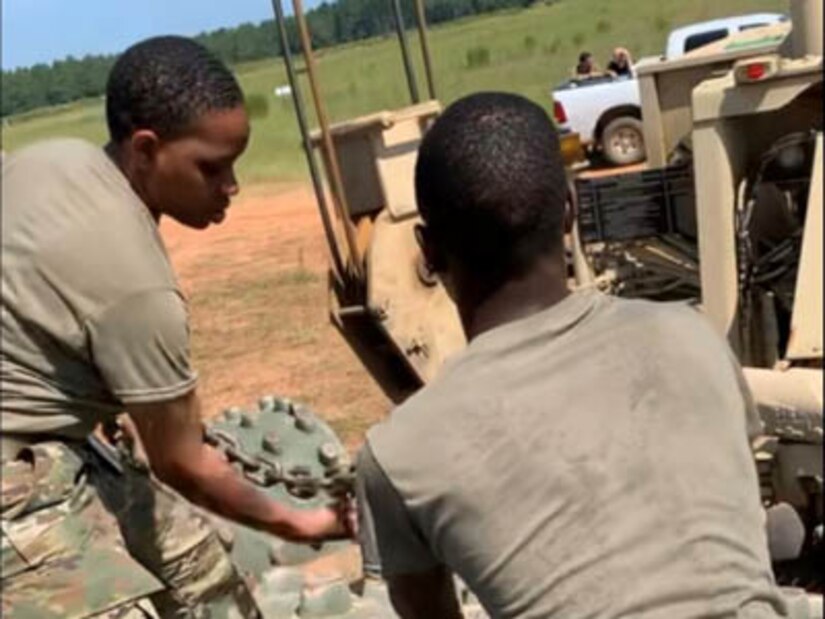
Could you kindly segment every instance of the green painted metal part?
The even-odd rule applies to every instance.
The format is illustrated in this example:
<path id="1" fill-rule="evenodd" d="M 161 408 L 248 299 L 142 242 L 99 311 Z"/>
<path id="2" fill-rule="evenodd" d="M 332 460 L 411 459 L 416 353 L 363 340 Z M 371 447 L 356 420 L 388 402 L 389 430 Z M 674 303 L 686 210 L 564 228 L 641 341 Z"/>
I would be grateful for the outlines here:
<path id="1" fill-rule="evenodd" d="M 224 453 L 239 473 L 274 499 L 295 509 L 310 509 L 331 503 L 338 495 L 353 491 L 354 472 L 352 463 L 344 446 L 329 426 L 309 409 L 286 398 L 268 396 L 261 398 L 256 409 L 229 408 L 219 418 L 207 426 L 206 440 Z M 253 594 L 264 616 L 273 619 L 315 618 L 358 619 L 382 619 L 395 617 L 382 582 L 360 580 L 360 563 L 353 568 L 352 542 L 343 541 L 327 543 L 314 547 L 292 543 L 222 520 L 218 528 L 236 566 L 252 585 Z M 321 581 L 308 577 L 306 566 L 325 560 L 333 564 L 332 575 L 328 567 Z M 359 576 L 360 582 L 352 582 L 354 570 Z M 334 574 L 337 563 L 342 568 Z"/>
<path id="2" fill-rule="evenodd" d="M 332 429 L 318 416 L 307 408 L 286 398 L 265 395 L 254 409 L 230 408 L 207 426 L 205 440 L 222 451 L 239 472 L 272 498 L 295 509 L 311 509 L 332 502 L 337 495 L 353 492 L 354 469 L 346 449 Z M 218 530 L 236 566 L 251 584 L 253 594 L 264 617 L 268 619 L 393 619 L 398 616 L 393 611 L 384 581 L 362 576 L 360 555 L 353 566 L 352 542 L 332 542 L 315 547 L 287 542 L 257 531 L 226 521 L 219 521 Z M 486 615 L 476 600 L 463 584 L 457 581 L 460 602 L 467 619 L 486 619 Z M 326 569 L 321 577 L 306 567 L 325 561 Z"/>

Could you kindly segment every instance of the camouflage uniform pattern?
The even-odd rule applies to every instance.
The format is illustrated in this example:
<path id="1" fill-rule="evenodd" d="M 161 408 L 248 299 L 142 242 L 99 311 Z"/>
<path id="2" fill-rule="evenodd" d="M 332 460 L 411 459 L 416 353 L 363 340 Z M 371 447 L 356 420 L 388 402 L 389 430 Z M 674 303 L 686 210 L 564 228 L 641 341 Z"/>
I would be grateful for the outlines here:
<path id="1" fill-rule="evenodd" d="M 61 443 L 42 443 L 24 451 L 24 459 L 2 463 L 2 616 L 7 619 L 44 619 L 93 616 L 156 617 L 146 597 L 162 589 L 162 583 L 131 557 L 119 537 L 117 521 L 103 507 L 88 480 L 81 454 Z"/>
<path id="2" fill-rule="evenodd" d="M 22 451 L 19 459 L 2 463 L 2 616 L 7 619 L 42 619 L 79 617 L 171 617 L 182 619 L 247 619 L 261 616 L 244 582 L 240 579 L 214 529 L 205 516 L 152 477 L 147 470 L 128 458 L 119 471 L 82 446 L 54 442 L 37 444 Z"/>

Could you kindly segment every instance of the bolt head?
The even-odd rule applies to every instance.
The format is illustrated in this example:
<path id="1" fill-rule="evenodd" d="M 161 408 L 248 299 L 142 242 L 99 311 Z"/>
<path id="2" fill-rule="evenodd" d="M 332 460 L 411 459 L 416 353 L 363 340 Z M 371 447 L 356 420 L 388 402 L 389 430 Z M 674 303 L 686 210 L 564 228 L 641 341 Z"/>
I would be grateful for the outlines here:
<path id="1" fill-rule="evenodd" d="M 274 455 L 278 455 L 282 452 L 280 436 L 274 432 L 269 432 L 262 438 L 262 449 L 266 452 Z"/>
<path id="2" fill-rule="evenodd" d="M 319 448 L 318 453 L 319 459 L 325 467 L 331 467 L 338 463 L 340 454 L 336 445 L 330 442 L 324 442 Z"/>
<path id="3" fill-rule="evenodd" d="M 230 407 L 224 411 L 224 417 L 226 421 L 235 424 L 239 423 L 241 419 L 242 412 L 239 407 Z"/>
<path id="4" fill-rule="evenodd" d="M 313 432 L 316 428 L 316 424 L 313 418 L 305 412 L 300 411 L 295 413 L 295 427 L 302 432 L 309 433 Z"/>

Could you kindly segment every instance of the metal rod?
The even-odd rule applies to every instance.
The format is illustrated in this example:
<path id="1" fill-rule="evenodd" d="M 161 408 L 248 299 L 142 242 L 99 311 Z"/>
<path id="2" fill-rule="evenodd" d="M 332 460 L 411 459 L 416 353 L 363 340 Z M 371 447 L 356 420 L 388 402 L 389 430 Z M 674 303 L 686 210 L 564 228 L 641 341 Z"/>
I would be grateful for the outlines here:
<path id="1" fill-rule="evenodd" d="M 420 96 L 418 90 L 417 81 L 412 62 L 406 36 L 404 19 L 400 4 L 400 0 L 390 0 L 393 10 L 394 19 L 397 33 L 399 39 L 405 71 L 412 101 L 415 105 L 420 102 Z"/>
<path id="2" fill-rule="evenodd" d="M 324 231 L 332 256 L 334 275 L 337 280 L 341 281 L 344 274 L 344 264 L 325 195 L 317 162 L 314 155 L 302 96 L 291 54 L 283 9 L 281 0 L 272 0 L 285 67 L 290 87 L 303 145 Z"/>
<path id="3" fill-rule="evenodd" d="M 415 0 L 416 17 L 419 35 L 422 54 L 424 63 L 425 73 L 428 89 L 430 99 L 435 100 L 437 99 L 434 77 L 428 41 L 426 14 L 424 4 L 424 0 Z"/>
<path id="4" fill-rule="evenodd" d="M 322 144 L 328 161 L 333 199 L 344 227 L 351 267 L 360 280 L 363 276 L 363 269 L 358 251 L 355 232 L 353 224 L 349 217 L 349 210 L 344 192 L 342 179 L 336 151 L 334 145 L 331 134 L 327 115 L 318 84 L 315 62 L 309 31 L 303 10 L 302 0 L 292 0 L 295 20 L 297 24 L 308 77 L 321 132 Z"/>

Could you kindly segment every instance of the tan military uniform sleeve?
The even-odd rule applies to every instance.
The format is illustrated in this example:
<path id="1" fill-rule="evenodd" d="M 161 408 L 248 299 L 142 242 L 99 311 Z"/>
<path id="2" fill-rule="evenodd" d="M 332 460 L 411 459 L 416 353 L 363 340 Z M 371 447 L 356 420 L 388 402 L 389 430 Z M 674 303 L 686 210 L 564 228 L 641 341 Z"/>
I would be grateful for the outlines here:
<path id="1" fill-rule="evenodd" d="M 184 299 L 175 289 L 158 289 L 143 292 L 125 298 L 87 322 L 91 351 L 95 364 L 113 395 L 125 405 L 167 401 L 182 396 L 194 388 L 197 377 L 190 364 L 188 316 Z"/>
<path id="2" fill-rule="evenodd" d="M 376 460 L 367 442 L 358 457 L 356 489 L 359 503 L 361 545 L 366 570 L 380 573 L 386 576 L 427 571 L 440 564 L 412 520 L 401 497 Z"/>

